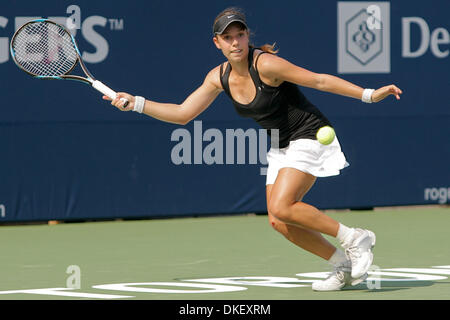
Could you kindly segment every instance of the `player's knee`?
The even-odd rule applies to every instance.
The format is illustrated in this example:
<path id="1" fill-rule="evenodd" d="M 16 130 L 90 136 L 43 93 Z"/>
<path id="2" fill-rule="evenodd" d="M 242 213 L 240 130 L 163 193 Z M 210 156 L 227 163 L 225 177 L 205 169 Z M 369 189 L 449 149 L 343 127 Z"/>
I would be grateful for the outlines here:
<path id="1" fill-rule="evenodd" d="M 280 199 L 281 200 L 274 199 L 272 200 L 271 200 L 268 206 L 268 210 L 271 215 L 282 222 L 289 222 L 292 220 L 291 217 L 291 212 L 290 208 L 289 203 L 284 200 Z"/>

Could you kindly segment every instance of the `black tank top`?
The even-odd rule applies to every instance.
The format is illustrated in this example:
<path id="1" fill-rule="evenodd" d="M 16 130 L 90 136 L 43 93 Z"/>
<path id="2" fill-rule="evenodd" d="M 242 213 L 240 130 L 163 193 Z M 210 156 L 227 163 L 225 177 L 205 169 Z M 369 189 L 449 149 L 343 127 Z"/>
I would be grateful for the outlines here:
<path id="1" fill-rule="evenodd" d="M 260 55 L 267 52 L 262 52 L 257 56 L 255 66 L 253 63 L 254 48 L 250 48 L 248 56 L 249 73 L 256 87 L 256 95 L 254 99 L 251 103 L 245 105 L 235 101 L 231 95 L 228 81 L 231 70 L 231 66 L 229 62 L 223 74 L 223 63 L 220 67 L 220 78 L 223 89 L 231 99 L 238 114 L 244 117 L 249 117 L 253 119 L 263 128 L 268 130 L 270 136 L 270 129 L 279 129 L 279 148 L 283 148 L 288 146 L 290 141 L 302 138 L 312 139 L 316 140 L 316 133 L 319 128 L 326 125 L 332 126 L 330 121 L 321 113 L 317 107 L 310 103 L 299 89 L 297 85 L 286 81 L 277 87 L 270 86 L 261 81 L 258 73 L 256 64 Z"/>

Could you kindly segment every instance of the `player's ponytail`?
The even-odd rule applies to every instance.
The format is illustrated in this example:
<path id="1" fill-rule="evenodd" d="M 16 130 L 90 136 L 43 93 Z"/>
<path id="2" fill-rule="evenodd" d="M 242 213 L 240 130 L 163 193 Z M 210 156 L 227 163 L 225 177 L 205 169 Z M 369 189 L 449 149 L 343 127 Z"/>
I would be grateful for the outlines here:
<path id="1" fill-rule="evenodd" d="M 279 50 L 275 48 L 276 43 L 275 43 L 271 45 L 269 44 L 265 44 L 259 47 L 254 47 L 266 52 L 273 54 L 277 54 Z M 250 46 L 253 47 L 255 46 Z"/>

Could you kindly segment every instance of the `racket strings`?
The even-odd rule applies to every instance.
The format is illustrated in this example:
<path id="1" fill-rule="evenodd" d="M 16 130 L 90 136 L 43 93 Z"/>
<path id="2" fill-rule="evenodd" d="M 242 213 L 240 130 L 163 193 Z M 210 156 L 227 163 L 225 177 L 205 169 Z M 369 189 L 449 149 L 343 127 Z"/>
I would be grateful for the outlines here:
<path id="1" fill-rule="evenodd" d="M 20 30 L 15 36 L 12 45 L 17 63 L 26 71 L 34 75 L 41 76 L 60 76 L 69 72 L 77 62 L 78 56 L 70 35 L 62 28 L 52 23 L 44 22 L 32 22 Z"/>

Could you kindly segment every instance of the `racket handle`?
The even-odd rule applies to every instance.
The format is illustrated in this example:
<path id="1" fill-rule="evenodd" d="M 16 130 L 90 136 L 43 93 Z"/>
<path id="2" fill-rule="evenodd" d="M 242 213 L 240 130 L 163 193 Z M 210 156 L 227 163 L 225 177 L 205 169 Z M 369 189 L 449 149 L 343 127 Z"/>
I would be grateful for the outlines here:
<path id="1" fill-rule="evenodd" d="M 95 80 L 92 84 L 92 85 L 94 88 L 102 93 L 112 99 L 115 99 L 117 95 L 117 93 L 113 90 L 101 82 L 97 80 Z M 126 98 L 121 98 L 121 102 L 122 100 L 124 104 L 123 107 L 124 109 L 128 104 L 128 100 L 124 99 Z"/>

